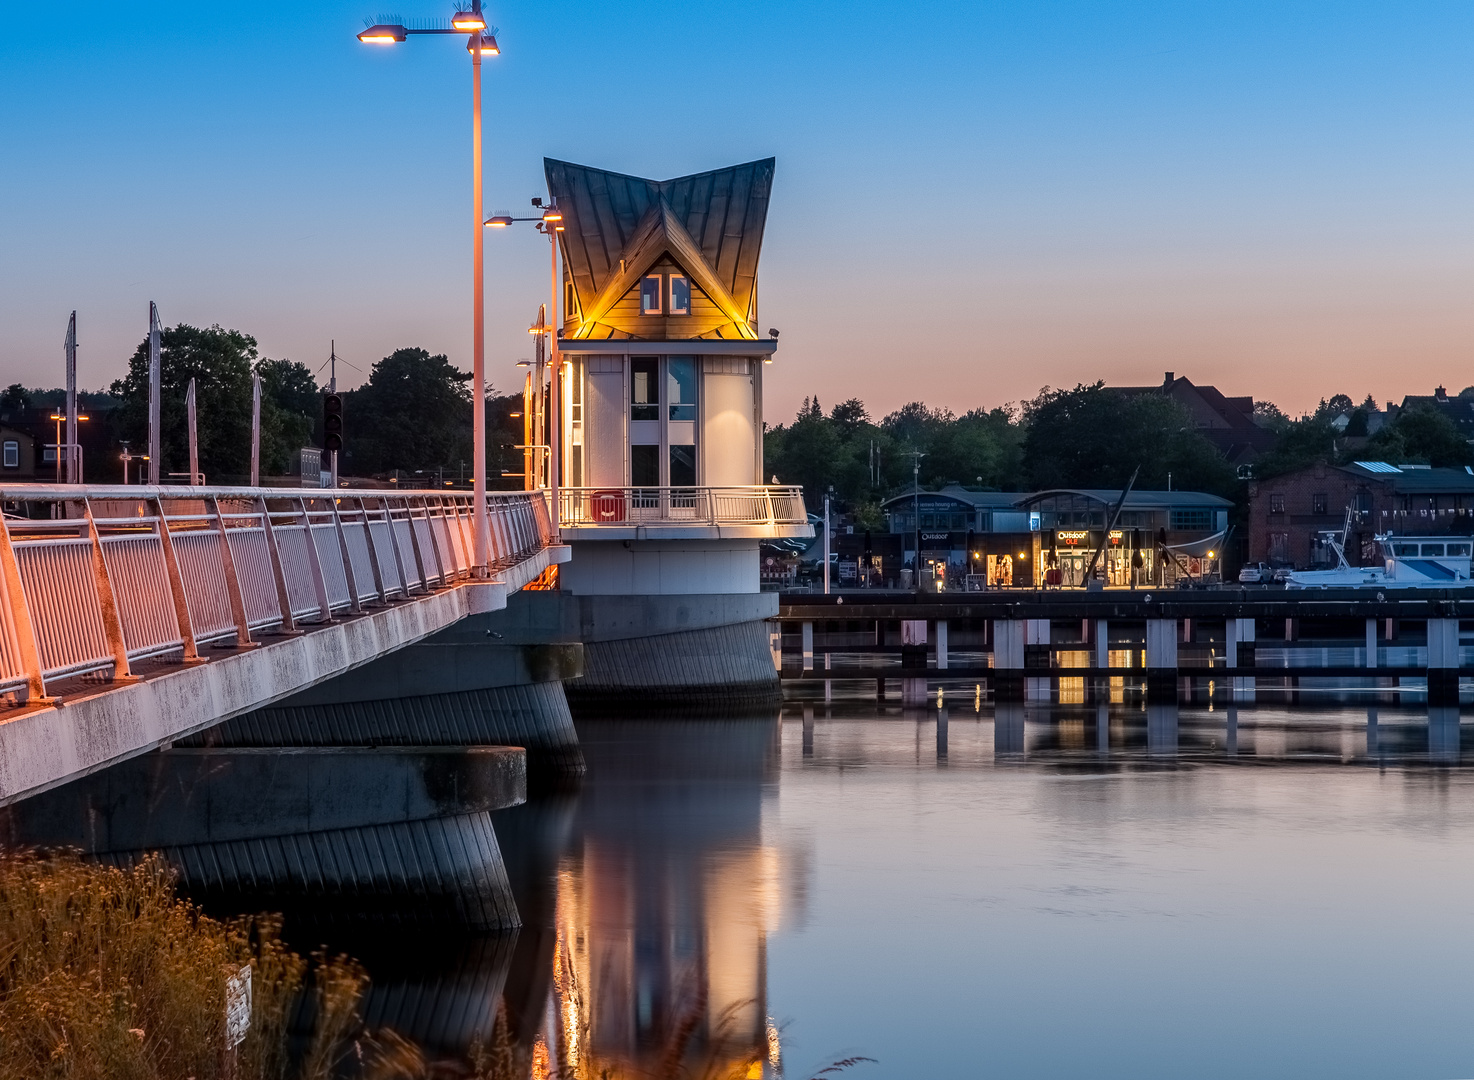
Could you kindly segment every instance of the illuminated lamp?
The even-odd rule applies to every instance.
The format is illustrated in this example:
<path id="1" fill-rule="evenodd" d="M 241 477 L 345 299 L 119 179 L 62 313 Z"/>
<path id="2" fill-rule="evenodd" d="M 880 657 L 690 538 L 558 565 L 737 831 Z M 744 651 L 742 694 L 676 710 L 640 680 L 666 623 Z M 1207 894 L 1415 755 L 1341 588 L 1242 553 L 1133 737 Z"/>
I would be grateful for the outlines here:
<path id="1" fill-rule="evenodd" d="M 455 30 L 462 31 L 480 31 L 486 28 L 485 20 L 479 11 L 472 10 L 468 11 L 457 11 L 452 17 L 452 25 Z"/>
<path id="2" fill-rule="evenodd" d="M 500 228 L 504 228 L 512 224 L 514 219 L 508 215 L 496 215 L 483 222 L 487 227 Z"/>
<path id="3" fill-rule="evenodd" d="M 553 209 L 549 209 L 542 215 L 542 220 L 546 222 L 559 222 L 563 220 L 563 216 L 560 211 Z"/>
<path id="4" fill-rule="evenodd" d="M 396 24 L 376 24 L 357 35 L 359 40 L 364 43 L 386 45 L 405 42 L 406 36 L 406 27 Z"/>
<path id="5" fill-rule="evenodd" d="M 474 34 L 468 38 L 467 45 L 468 52 L 475 52 L 479 48 L 480 53 L 484 55 L 499 55 L 499 48 L 494 37 L 486 33 Z"/>

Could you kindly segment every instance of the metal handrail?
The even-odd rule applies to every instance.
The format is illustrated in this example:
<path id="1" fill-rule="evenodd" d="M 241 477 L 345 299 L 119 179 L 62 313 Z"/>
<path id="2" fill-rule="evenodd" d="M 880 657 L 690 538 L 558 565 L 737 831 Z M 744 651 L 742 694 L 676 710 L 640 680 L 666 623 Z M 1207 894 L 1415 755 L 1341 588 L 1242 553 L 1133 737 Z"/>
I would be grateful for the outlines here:
<path id="1" fill-rule="evenodd" d="M 641 487 L 635 486 L 568 487 L 559 490 L 560 526 L 578 528 L 663 524 L 711 526 L 724 525 L 808 525 L 807 513 L 800 486 L 742 486 Z"/>
<path id="2" fill-rule="evenodd" d="M 132 662 L 177 653 L 185 663 L 199 661 L 201 645 L 233 639 L 236 647 L 253 648 L 261 631 L 295 632 L 299 622 L 328 622 L 335 616 L 448 586 L 472 574 L 473 526 L 471 494 L 431 490 L 311 489 L 36 484 L 0 486 L 0 502 L 51 512 L 50 519 L 6 514 L 0 520 L 0 692 L 44 703 L 49 681 L 98 671 L 121 683 L 133 679 Z M 554 542 L 546 499 L 540 492 L 488 492 L 491 569 L 505 569 Z"/>

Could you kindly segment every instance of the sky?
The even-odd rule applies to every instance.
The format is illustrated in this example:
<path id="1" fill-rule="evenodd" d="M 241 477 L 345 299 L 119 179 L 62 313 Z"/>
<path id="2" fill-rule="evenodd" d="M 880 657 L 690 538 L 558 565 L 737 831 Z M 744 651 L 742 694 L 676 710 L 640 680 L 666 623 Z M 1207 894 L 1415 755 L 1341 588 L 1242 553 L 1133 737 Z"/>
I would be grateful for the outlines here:
<path id="1" fill-rule="evenodd" d="M 503 53 L 486 65 L 486 211 L 524 213 L 544 190 L 543 156 L 661 179 L 770 155 L 778 160 L 759 277 L 760 323 L 781 329 L 781 349 L 765 380 L 769 422 L 787 420 L 805 397 L 862 399 L 877 418 L 913 399 L 958 412 L 1031 398 L 1045 385 L 1158 383 L 1166 370 L 1300 412 L 1335 391 L 1386 400 L 1474 383 L 1474 5 L 1303 2 L 705 3 L 487 1 Z M 263 355 L 321 365 L 336 341 L 341 385 L 355 385 L 392 349 L 417 344 L 470 368 L 470 63 L 458 39 L 420 38 L 389 50 L 361 45 L 354 36 L 378 10 L 349 1 L 113 4 L 90 26 L 67 21 L 59 4 L 0 3 L 0 384 L 60 385 L 66 317 L 78 310 L 81 385 L 99 387 L 121 375 L 157 300 L 165 323 L 218 324 L 254 335 Z M 498 390 L 518 389 L 529 324 L 547 293 L 547 243 L 526 225 L 487 235 L 487 372 Z M 419 0 L 404 17 L 449 15 L 452 5 Z"/>

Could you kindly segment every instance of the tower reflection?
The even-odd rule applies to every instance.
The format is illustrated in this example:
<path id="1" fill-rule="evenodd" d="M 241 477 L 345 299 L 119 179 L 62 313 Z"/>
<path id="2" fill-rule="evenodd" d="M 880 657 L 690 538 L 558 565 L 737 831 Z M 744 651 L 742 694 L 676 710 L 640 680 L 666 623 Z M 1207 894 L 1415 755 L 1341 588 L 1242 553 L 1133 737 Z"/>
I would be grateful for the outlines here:
<path id="1" fill-rule="evenodd" d="M 776 778 L 778 722 L 771 719 L 692 722 L 598 721 L 578 725 L 589 769 L 571 837 L 557 866 L 549 1002 L 533 1051 L 533 1076 L 619 1077 L 649 1075 L 762 1076 L 765 1063 L 777 1064 L 777 1043 L 766 1016 L 766 940 L 782 906 L 779 854 L 761 840 L 763 784 Z"/>

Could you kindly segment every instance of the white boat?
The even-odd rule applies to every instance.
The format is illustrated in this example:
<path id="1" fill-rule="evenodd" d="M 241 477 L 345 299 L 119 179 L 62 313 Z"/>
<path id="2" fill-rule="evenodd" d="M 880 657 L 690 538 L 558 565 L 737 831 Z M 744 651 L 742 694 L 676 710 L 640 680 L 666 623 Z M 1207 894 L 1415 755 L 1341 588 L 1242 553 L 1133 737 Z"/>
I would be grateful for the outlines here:
<path id="1" fill-rule="evenodd" d="M 1474 581 L 1471 577 L 1471 553 L 1474 549 L 1474 539 L 1466 537 L 1378 535 L 1374 538 L 1383 556 L 1381 565 L 1354 568 L 1345 560 L 1344 549 L 1350 522 L 1348 517 L 1347 527 L 1339 538 L 1332 535 L 1325 538 L 1337 557 L 1338 565 L 1335 569 L 1292 572 L 1286 581 L 1286 588 L 1427 589 L 1474 589 Z"/>

